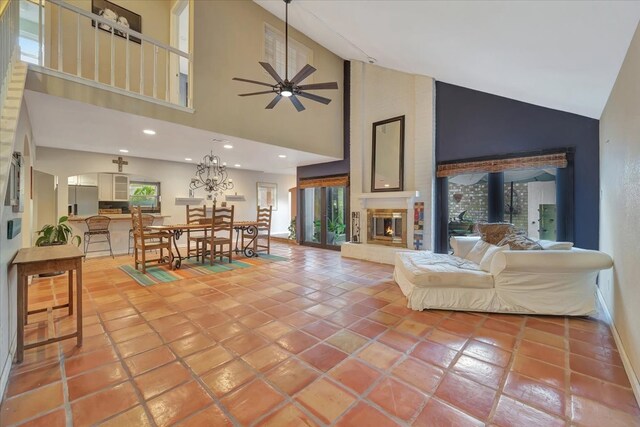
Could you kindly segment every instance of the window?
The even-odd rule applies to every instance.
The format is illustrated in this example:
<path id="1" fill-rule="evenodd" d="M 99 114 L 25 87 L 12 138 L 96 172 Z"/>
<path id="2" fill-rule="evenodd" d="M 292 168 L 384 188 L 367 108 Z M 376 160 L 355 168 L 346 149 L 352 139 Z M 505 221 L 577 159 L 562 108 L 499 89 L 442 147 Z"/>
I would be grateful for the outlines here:
<path id="1" fill-rule="evenodd" d="M 21 53 L 21 60 L 33 64 L 38 64 L 40 55 L 39 34 L 42 30 L 39 26 L 40 17 L 42 11 L 42 17 L 44 20 L 44 11 L 41 7 L 38 0 L 26 0 L 20 1 L 19 38 L 19 42 Z M 44 6 L 44 1 L 41 2 Z"/>
<path id="2" fill-rule="evenodd" d="M 264 32 L 264 60 L 272 65 L 278 74 L 284 78 L 285 74 L 285 43 L 284 34 L 268 24 L 265 23 Z M 289 37 L 289 50 L 288 77 L 291 78 L 305 65 L 312 62 L 312 51 L 302 44 Z"/>
<path id="3" fill-rule="evenodd" d="M 129 186 L 129 206 L 140 206 L 144 212 L 160 213 L 161 204 L 160 189 L 160 182 L 152 182 L 130 181 Z"/>

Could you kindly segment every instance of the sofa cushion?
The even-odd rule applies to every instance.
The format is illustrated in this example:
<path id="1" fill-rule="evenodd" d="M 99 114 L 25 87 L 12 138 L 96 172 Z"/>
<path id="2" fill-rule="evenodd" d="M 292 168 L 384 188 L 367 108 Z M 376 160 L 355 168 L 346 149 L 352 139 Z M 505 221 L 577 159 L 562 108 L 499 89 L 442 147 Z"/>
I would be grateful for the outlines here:
<path id="1" fill-rule="evenodd" d="M 479 264 L 480 269 L 484 271 L 489 272 L 490 271 L 491 263 L 495 255 L 499 252 L 501 252 L 509 249 L 509 245 L 498 246 L 494 245 L 490 245 L 490 246 L 486 251 Z"/>
<path id="2" fill-rule="evenodd" d="M 476 227 L 483 240 L 491 244 L 501 246 L 499 244 L 502 239 L 506 236 L 510 234 L 515 234 L 517 230 L 513 224 L 505 223 L 478 223 Z"/>
<path id="3" fill-rule="evenodd" d="M 413 285 L 420 287 L 489 289 L 493 288 L 494 284 L 492 275 L 479 269 L 478 265 L 467 260 L 451 255 L 433 253 L 424 251 L 416 252 L 403 252 L 396 254 L 395 268 L 401 270 Z"/>
<path id="4" fill-rule="evenodd" d="M 484 240 L 478 240 L 471 250 L 464 256 L 464 258 L 476 264 L 480 264 L 482 258 L 486 252 L 492 245 Z"/>
<path id="5" fill-rule="evenodd" d="M 498 244 L 498 246 L 508 245 L 511 250 L 543 250 L 542 246 L 535 241 L 536 240 L 531 239 L 524 235 L 515 233 L 505 236 Z"/>
<path id="6" fill-rule="evenodd" d="M 574 246 L 573 242 L 560 242 L 545 240 L 540 240 L 537 242 L 543 249 L 544 250 L 569 250 Z"/>

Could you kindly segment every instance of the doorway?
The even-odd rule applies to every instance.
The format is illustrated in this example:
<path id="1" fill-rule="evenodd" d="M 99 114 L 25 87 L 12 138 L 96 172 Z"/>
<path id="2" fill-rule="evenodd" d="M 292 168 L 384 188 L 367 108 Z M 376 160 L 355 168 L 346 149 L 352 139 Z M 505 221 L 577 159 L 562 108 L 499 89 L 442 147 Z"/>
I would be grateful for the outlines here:
<path id="1" fill-rule="evenodd" d="M 340 246 L 346 242 L 347 228 L 346 220 L 348 209 L 347 203 L 348 199 L 348 188 L 344 186 L 328 186 L 326 187 L 310 187 L 302 190 L 302 219 L 301 228 L 303 244 L 316 247 L 339 250 Z"/>

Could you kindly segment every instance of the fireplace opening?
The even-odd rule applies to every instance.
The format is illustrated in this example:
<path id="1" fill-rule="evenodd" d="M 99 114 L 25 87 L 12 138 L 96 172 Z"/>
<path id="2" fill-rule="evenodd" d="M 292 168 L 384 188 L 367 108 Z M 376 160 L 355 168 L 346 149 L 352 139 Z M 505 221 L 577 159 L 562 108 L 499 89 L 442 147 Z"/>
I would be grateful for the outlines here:
<path id="1" fill-rule="evenodd" d="M 406 226 L 407 214 L 405 210 L 379 209 L 368 209 L 368 242 L 386 245 L 401 246 L 406 246 Z"/>

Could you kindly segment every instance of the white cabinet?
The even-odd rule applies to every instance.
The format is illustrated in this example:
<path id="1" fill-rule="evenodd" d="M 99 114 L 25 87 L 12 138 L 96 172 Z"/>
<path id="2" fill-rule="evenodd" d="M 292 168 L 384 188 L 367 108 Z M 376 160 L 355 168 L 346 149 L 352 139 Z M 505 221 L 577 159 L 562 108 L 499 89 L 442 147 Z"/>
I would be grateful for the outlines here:
<path id="1" fill-rule="evenodd" d="M 98 197 L 99 201 L 113 201 L 113 174 L 98 174 Z"/>
<path id="2" fill-rule="evenodd" d="M 121 175 L 113 174 L 113 201 L 129 201 L 129 177 L 126 175 Z"/>
<path id="3" fill-rule="evenodd" d="M 77 179 L 78 179 L 78 185 L 87 186 L 97 186 L 98 184 L 98 179 L 97 174 L 86 174 L 82 175 L 79 175 Z"/>

